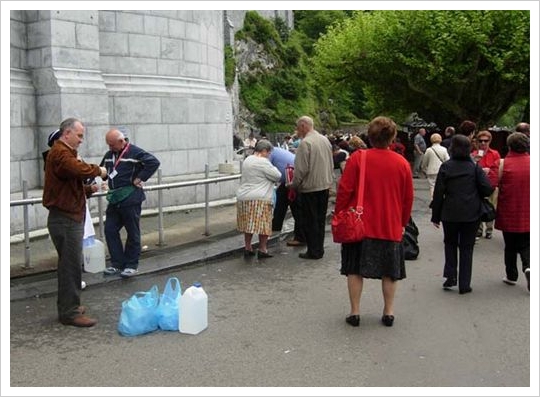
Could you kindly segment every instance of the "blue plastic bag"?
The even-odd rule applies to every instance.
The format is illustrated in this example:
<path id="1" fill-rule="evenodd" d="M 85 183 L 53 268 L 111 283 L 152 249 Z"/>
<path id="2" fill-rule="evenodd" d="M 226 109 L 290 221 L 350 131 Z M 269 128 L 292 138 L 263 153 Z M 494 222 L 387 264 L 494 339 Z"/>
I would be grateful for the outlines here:
<path id="1" fill-rule="evenodd" d="M 180 282 L 178 278 L 174 277 L 170 277 L 167 281 L 165 287 L 164 292 L 161 296 L 157 310 L 158 316 L 158 325 L 160 329 L 170 331 L 179 331 L 179 308 L 181 296 L 182 295 Z"/>
<path id="2" fill-rule="evenodd" d="M 149 291 L 143 292 L 137 292 L 128 299 L 122 302 L 122 308 L 118 325 L 118 332 L 124 336 L 135 336 L 151 332 L 158 329 L 158 324 L 157 309 L 159 301 L 159 292 L 158 288 L 155 284 Z"/>

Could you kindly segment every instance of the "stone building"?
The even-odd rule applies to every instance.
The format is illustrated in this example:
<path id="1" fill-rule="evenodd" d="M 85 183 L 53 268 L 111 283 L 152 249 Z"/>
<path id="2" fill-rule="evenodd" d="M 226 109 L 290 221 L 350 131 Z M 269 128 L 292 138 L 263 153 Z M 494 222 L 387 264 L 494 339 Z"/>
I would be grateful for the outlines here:
<path id="1" fill-rule="evenodd" d="M 73 116 L 81 118 L 87 127 L 86 137 L 80 152 L 85 161 L 98 163 L 107 148 L 104 138 L 105 132 L 112 126 L 123 126 L 132 142 L 153 153 L 160 159 L 164 182 L 202 177 L 207 163 L 212 172 L 217 171 L 219 164 L 233 161 L 232 141 L 233 127 L 232 95 L 227 92 L 224 83 L 224 46 L 242 26 L 245 11 L 192 11 L 186 10 L 164 11 L 73 11 L 61 10 L 19 11 L 11 10 L 10 21 L 11 34 L 10 91 L 10 190 L 12 199 L 21 198 L 22 180 L 26 181 L 29 189 L 39 190 L 32 196 L 37 196 L 43 183 L 43 162 L 41 153 L 47 149 L 47 137 L 63 119 Z M 202 201 L 204 189 L 192 187 L 166 194 L 166 205 L 177 205 Z M 44 210 L 40 205 L 31 207 L 30 228 L 44 226 Z M 236 184 L 222 183 L 211 199 L 232 197 Z M 292 11 L 259 11 L 266 17 L 280 16 L 292 26 Z M 20 210 L 11 209 L 11 233 L 20 231 Z M 150 206 L 153 198 L 149 195 Z"/>

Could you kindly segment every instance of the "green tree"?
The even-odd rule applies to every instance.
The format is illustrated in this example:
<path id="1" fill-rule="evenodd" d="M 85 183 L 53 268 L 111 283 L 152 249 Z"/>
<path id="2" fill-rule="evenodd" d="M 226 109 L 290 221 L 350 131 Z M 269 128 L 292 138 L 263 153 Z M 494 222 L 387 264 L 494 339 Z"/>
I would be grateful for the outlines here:
<path id="1" fill-rule="evenodd" d="M 343 20 L 339 25 L 333 25 L 316 45 L 316 54 L 313 60 L 314 76 L 319 86 L 325 87 L 326 91 L 347 91 L 357 96 L 360 91 L 366 96 L 364 111 L 372 115 L 384 113 L 398 118 L 413 111 L 418 112 L 425 120 L 432 120 L 441 125 L 454 124 L 465 119 L 475 120 L 481 127 L 495 122 L 514 104 L 529 96 L 530 42 L 530 11 L 430 11 L 384 11 L 356 12 L 352 18 Z"/>

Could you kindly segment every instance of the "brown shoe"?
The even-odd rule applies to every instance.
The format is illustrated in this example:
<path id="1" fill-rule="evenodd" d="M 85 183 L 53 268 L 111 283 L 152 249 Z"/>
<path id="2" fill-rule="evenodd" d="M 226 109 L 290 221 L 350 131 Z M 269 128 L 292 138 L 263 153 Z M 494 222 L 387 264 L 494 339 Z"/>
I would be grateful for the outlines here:
<path id="1" fill-rule="evenodd" d="M 77 327 L 90 327 L 94 326 L 97 322 L 97 320 L 84 315 L 76 315 L 74 318 L 70 319 L 60 320 L 60 322 L 64 325 L 71 325 Z"/>
<path id="2" fill-rule="evenodd" d="M 303 246 L 307 245 L 303 242 L 297 241 L 299 240 L 288 240 L 286 244 L 288 246 Z"/>

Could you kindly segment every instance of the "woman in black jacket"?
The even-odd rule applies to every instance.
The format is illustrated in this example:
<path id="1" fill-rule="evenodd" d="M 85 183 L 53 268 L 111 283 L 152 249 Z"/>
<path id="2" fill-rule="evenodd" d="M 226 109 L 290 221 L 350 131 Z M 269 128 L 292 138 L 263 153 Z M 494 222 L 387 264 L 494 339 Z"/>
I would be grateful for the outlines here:
<path id="1" fill-rule="evenodd" d="M 459 293 L 464 294 L 473 291 L 470 285 L 472 270 L 472 261 L 476 232 L 480 223 L 481 207 L 481 200 L 491 194 L 494 190 L 483 170 L 470 157 L 471 145 L 469 138 L 463 135 L 455 135 L 452 139 L 450 149 L 450 159 L 442 164 L 438 173 L 435 185 L 432 204 L 432 223 L 438 228 L 443 222 L 445 260 L 444 273 L 446 280 L 443 284 L 443 289 L 449 289 L 459 283 Z M 459 249 L 459 279 L 458 276 L 458 247 Z"/>

